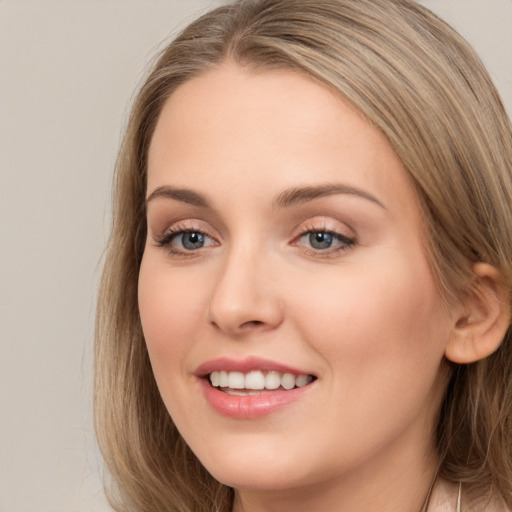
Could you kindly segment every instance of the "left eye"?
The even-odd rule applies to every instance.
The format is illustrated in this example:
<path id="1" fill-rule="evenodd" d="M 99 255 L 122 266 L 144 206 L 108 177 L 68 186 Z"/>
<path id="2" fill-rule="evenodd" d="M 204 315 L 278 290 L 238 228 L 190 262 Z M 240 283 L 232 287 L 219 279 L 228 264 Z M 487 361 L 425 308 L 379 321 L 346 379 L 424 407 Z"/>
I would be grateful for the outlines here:
<path id="1" fill-rule="evenodd" d="M 310 231 L 303 234 L 299 239 L 299 245 L 319 251 L 330 249 L 340 249 L 347 248 L 354 244 L 354 240 L 337 233 L 326 231 Z"/>

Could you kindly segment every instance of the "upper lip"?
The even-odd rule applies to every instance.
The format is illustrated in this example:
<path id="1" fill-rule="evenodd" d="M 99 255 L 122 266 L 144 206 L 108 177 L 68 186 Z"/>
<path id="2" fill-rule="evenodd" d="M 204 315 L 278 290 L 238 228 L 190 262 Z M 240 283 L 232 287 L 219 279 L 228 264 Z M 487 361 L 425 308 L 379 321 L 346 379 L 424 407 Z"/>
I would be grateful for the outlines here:
<path id="1" fill-rule="evenodd" d="M 263 358 L 253 357 L 248 357 L 243 359 L 237 360 L 231 358 L 223 357 L 207 361 L 199 366 L 194 373 L 199 377 L 204 377 L 215 371 L 225 371 L 229 372 L 234 371 L 245 373 L 252 371 L 276 371 L 282 373 L 290 373 L 296 375 L 313 375 L 311 372 L 305 371 L 277 362 Z"/>

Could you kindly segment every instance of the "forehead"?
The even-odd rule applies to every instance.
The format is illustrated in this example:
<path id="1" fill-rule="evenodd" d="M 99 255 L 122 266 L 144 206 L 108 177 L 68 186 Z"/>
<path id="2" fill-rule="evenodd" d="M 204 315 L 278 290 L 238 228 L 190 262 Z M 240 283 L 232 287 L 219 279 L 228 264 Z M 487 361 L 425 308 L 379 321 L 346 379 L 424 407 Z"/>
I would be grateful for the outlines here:
<path id="1" fill-rule="evenodd" d="M 230 63 L 224 63 L 221 67 L 208 71 L 178 87 L 165 104 L 154 134 L 150 155 L 154 154 L 156 145 L 166 145 L 172 140 L 177 141 L 173 146 L 184 143 L 190 137 L 203 137 L 202 142 L 207 138 L 220 140 L 224 136 L 229 136 L 235 142 L 250 135 L 255 140 L 274 140 L 282 145 L 299 136 L 312 141 L 319 139 L 337 144 L 353 144 L 357 141 L 351 134 L 360 134 L 376 143 L 384 142 L 384 138 L 372 128 L 362 114 L 333 92 L 307 75 L 288 70 L 277 70 L 258 72 Z M 331 133 L 334 126 L 337 133 Z"/>
<path id="2" fill-rule="evenodd" d="M 265 185 L 267 194 L 270 189 L 278 190 L 292 186 L 343 181 L 350 185 L 366 188 L 369 193 L 395 196 L 392 202 L 409 202 L 408 207 L 417 202 L 403 166 L 386 139 L 363 115 L 340 96 L 308 76 L 287 70 L 256 72 L 226 62 L 221 67 L 207 72 L 181 85 L 167 101 L 160 115 L 150 147 L 148 173 L 148 192 L 163 184 L 214 189 L 228 184 L 242 194 L 254 195 Z"/>

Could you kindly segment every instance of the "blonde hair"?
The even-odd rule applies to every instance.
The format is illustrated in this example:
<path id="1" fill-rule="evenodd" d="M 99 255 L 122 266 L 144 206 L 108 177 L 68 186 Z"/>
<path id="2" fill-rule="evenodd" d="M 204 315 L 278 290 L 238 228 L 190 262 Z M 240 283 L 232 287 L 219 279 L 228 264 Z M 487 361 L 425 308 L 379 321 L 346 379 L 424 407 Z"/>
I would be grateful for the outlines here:
<path id="1" fill-rule="evenodd" d="M 162 52 L 136 98 L 120 152 L 115 175 L 113 223 L 99 296 L 96 333 L 95 416 L 98 441 L 117 492 L 110 497 L 119 511 L 230 511 L 234 492 L 211 478 L 179 435 L 162 402 L 151 369 L 140 324 L 137 300 L 137 280 L 146 234 L 145 203 L 147 150 L 164 101 L 183 83 L 229 59 L 255 70 L 283 68 L 307 74 L 334 90 L 360 110 L 386 137 L 405 165 L 419 197 L 429 237 L 426 243 L 439 285 L 448 304 L 460 298 L 471 287 L 473 262 L 487 262 L 498 269 L 508 290 L 512 288 L 512 128 L 498 94 L 476 53 L 457 33 L 429 11 L 410 0 L 246 0 L 219 7 L 192 23 Z M 495 487 L 512 506 L 512 372 L 512 343 L 510 327 L 500 348 L 487 359 L 468 365 L 453 365 L 452 377 L 438 418 L 437 435 L 442 475 L 451 480 Z"/>

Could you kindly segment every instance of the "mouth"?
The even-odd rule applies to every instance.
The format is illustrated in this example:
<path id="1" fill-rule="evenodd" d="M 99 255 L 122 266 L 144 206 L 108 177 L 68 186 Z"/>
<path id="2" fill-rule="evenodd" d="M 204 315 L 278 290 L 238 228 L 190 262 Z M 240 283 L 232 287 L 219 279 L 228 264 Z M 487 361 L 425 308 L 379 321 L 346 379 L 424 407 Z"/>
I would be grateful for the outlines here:
<path id="1" fill-rule="evenodd" d="M 253 396 L 270 391 L 288 391 L 298 388 L 305 387 L 316 379 L 313 375 L 303 374 L 295 374 L 287 372 L 254 370 L 246 373 L 235 371 L 220 370 L 209 373 L 207 378 L 211 386 L 227 394 L 237 396 Z"/>
<path id="2" fill-rule="evenodd" d="M 315 383 L 319 379 L 315 375 L 274 361 L 254 357 L 250 357 L 242 360 L 235 360 L 228 358 L 221 358 L 209 361 L 201 365 L 195 372 L 207 403 L 218 413 L 223 416 L 238 420 L 249 420 L 261 418 L 274 413 L 297 402 L 302 401 L 305 396 L 310 395 Z"/>

